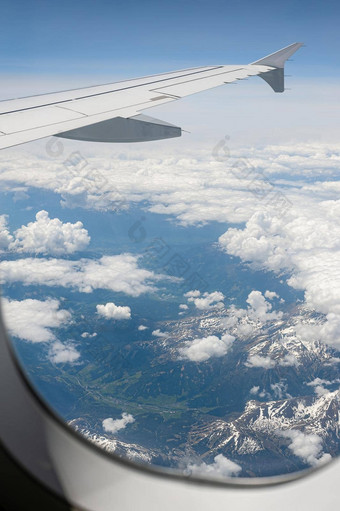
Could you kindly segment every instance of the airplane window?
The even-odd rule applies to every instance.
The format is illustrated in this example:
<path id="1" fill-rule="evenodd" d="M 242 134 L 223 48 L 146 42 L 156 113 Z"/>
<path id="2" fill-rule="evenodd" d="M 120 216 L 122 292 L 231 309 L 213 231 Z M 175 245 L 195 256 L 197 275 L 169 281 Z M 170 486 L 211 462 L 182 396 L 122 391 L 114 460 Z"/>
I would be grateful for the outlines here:
<path id="1" fill-rule="evenodd" d="M 329 146 L 291 146 L 229 149 L 228 137 L 192 153 L 177 141 L 108 146 L 50 139 L 38 142 L 33 150 L 12 148 L 1 153 L 0 269 L 4 320 L 17 357 L 34 389 L 67 424 L 103 450 L 143 465 L 176 470 L 180 474 L 227 480 L 243 480 L 297 474 L 323 465 L 339 455 L 340 310 L 339 281 L 339 225 L 334 190 L 338 184 L 339 149 Z"/>

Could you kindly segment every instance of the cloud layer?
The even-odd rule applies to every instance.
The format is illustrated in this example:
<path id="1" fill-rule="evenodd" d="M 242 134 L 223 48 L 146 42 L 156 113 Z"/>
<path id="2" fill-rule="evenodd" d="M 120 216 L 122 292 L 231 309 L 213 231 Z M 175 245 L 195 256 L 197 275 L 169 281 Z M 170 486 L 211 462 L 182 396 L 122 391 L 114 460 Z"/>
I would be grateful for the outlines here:
<path id="1" fill-rule="evenodd" d="M 18 260 L 0 262 L 0 275 L 2 283 L 21 282 L 25 285 L 35 285 L 58 286 L 73 288 L 86 293 L 90 293 L 95 289 L 108 289 L 112 291 L 125 293 L 134 297 L 154 289 L 152 283 L 160 278 L 152 272 L 138 267 L 138 257 L 130 254 L 121 254 L 113 256 L 104 256 L 98 260 L 82 259 L 76 261 L 52 258 L 26 258 Z"/>

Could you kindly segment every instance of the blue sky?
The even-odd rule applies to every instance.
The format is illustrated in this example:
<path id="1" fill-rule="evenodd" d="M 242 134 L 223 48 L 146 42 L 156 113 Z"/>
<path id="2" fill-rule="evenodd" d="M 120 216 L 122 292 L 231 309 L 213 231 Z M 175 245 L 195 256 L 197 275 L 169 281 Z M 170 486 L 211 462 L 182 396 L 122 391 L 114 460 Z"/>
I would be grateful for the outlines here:
<path id="1" fill-rule="evenodd" d="M 152 0 L 134 1 L 83 0 L 79 2 L 40 0 L 2 0 L 1 5 L 0 62 L 3 73 L 55 73 L 72 74 L 85 71 L 89 74 L 108 73 L 137 75 L 144 72 L 159 72 L 177 66 L 238 63 L 247 63 L 295 41 L 304 41 L 307 46 L 300 69 L 305 77 L 316 75 L 320 72 L 329 77 L 339 76 L 338 55 L 340 47 L 339 25 L 340 15 L 340 3 L 334 0 L 284 1 L 226 1 L 216 0 L 156 1 Z"/>

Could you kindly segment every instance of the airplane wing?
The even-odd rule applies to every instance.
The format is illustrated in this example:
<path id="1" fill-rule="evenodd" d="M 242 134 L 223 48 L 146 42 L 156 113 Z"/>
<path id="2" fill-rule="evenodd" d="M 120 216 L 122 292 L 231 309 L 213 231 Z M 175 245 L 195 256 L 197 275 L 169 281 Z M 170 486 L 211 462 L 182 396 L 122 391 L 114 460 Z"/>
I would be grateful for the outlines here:
<path id="1" fill-rule="evenodd" d="M 55 135 L 60 137 L 80 140 L 110 142 L 134 142 L 175 137 L 181 135 L 181 128 L 140 113 L 150 108 L 180 99 L 189 95 L 256 75 L 262 78 L 277 92 L 284 92 L 284 65 L 286 60 L 304 44 L 295 43 L 262 59 L 247 65 L 220 65 L 194 68 L 98 86 L 10 100 L 0 101 L 0 149 Z"/>

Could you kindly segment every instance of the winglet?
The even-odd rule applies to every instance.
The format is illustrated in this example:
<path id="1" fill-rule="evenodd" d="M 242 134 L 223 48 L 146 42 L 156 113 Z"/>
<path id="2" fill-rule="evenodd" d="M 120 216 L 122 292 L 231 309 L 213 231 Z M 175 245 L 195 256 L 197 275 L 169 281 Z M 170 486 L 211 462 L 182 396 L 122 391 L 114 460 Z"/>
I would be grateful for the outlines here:
<path id="1" fill-rule="evenodd" d="M 272 88 L 276 92 L 284 92 L 284 67 L 286 60 L 298 50 L 304 43 L 294 43 L 286 47 L 257 61 L 253 62 L 252 65 L 262 65 L 272 67 L 275 69 L 260 74 L 259 76 L 265 80 Z"/>

